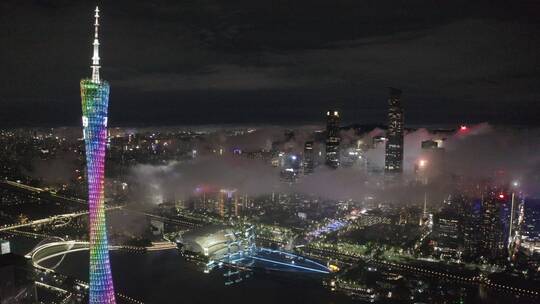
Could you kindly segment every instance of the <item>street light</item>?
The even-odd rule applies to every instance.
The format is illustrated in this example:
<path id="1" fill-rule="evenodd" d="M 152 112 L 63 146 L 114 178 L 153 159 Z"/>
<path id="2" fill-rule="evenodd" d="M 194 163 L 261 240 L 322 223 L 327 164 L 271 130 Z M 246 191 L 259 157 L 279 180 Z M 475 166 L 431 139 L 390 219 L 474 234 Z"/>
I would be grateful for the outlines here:
<path id="1" fill-rule="evenodd" d="M 417 176 L 417 178 L 420 178 L 417 181 L 421 179 L 422 183 L 425 185 L 427 185 L 428 181 L 428 176 L 426 170 L 428 166 L 428 160 L 424 159 L 419 159 L 417 162 L 416 166 L 415 164 L 415 169 Z"/>

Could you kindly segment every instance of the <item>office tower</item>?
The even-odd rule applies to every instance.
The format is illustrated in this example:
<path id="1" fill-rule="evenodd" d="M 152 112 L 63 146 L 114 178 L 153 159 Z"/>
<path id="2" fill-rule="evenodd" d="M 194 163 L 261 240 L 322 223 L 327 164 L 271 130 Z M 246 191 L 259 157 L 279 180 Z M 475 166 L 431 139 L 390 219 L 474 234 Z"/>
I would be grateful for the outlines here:
<path id="1" fill-rule="evenodd" d="M 523 239 L 535 241 L 540 241 L 540 221 L 537 219 L 540 219 L 540 206 L 535 204 L 535 200 L 528 200 L 521 203 L 519 214 L 518 218 L 519 218 L 518 222 L 520 227 L 522 231 Z"/>
<path id="2" fill-rule="evenodd" d="M 83 131 L 86 151 L 89 213 L 90 221 L 90 265 L 89 300 L 90 304 L 116 303 L 110 265 L 105 215 L 104 196 L 104 175 L 105 155 L 107 136 L 107 120 L 109 89 L 109 84 L 105 81 L 100 79 L 99 69 L 100 65 L 98 32 L 99 24 L 99 10 L 96 6 L 95 13 L 95 33 L 93 45 L 92 70 L 92 78 L 81 80 L 82 115 Z"/>
<path id="3" fill-rule="evenodd" d="M 13 253 L 6 253 L 4 254 L 0 254 L 0 303 L 5 304 L 29 304 L 38 303 L 37 293 L 35 280 L 37 280 L 36 271 L 28 260 L 24 256 L 20 256 Z"/>
<path id="4" fill-rule="evenodd" d="M 482 215 L 480 225 L 480 253 L 489 258 L 494 259 L 501 257 L 505 250 L 505 225 L 508 220 L 506 220 L 507 211 L 509 211 L 508 207 L 506 194 L 492 189 L 484 193 L 482 200 Z"/>
<path id="5" fill-rule="evenodd" d="M 280 176 L 282 181 L 291 183 L 296 181 L 302 166 L 302 162 L 299 156 L 295 154 L 287 154 L 282 155 L 282 162 Z"/>
<path id="6" fill-rule="evenodd" d="M 385 173 L 390 174 L 399 174 L 403 172 L 403 152 L 404 130 L 404 125 L 403 110 L 401 104 L 401 93 L 400 89 L 390 88 L 389 106 L 388 113 L 388 128 L 386 136 L 387 139 L 385 153 Z"/>
<path id="7" fill-rule="evenodd" d="M 436 215 L 434 234 L 434 252 L 442 257 L 457 259 L 461 257 L 463 249 L 463 233 L 462 229 L 463 225 L 463 218 L 454 210 L 444 209 Z"/>
<path id="8" fill-rule="evenodd" d="M 236 195 L 237 189 L 221 189 L 219 194 L 218 207 L 218 214 L 222 217 L 239 217 L 239 207 L 237 193 Z"/>
<path id="9" fill-rule="evenodd" d="M 459 239 L 461 235 L 460 231 L 462 226 L 459 215 L 453 211 L 445 210 L 444 212 L 440 212 L 437 216 L 437 225 L 436 229 L 438 234 L 443 237 L 448 238 L 455 240 Z"/>
<path id="10" fill-rule="evenodd" d="M 415 171 L 417 174 L 417 178 L 422 176 L 420 175 L 424 175 L 424 182 L 426 182 L 441 175 L 446 171 L 445 150 L 443 146 L 444 140 L 442 139 L 436 139 L 434 140 L 427 140 L 421 142 L 421 157 L 415 165 Z M 422 159 L 425 163 L 425 166 L 423 168 L 419 166 Z"/>
<path id="11" fill-rule="evenodd" d="M 469 199 L 463 198 L 463 202 L 464 208 L 462 213 L 463 219 L 464 224 L 462 229 L 463 233 L 464 250 L 467 257 L 472 260 L 476 259 L 479 255 L 480 249 L 479 245 L 482 238 L 480 234 L 479 228 L 482 222 L 482 201 L 479 199 Z"/>
<path id="12" fill-rule="evenodd" d="M 339 131 L 339 127 L 340 119 L 338 111 L 328 111 L 327 114 L 326 154 L 326 165 L 332 168 L 335 168 L 339 167 L 339 148 L 340 142 Z"/>
<path id="13" fill-rule="evenodd" d="M 304 174 L 310 174 L 314 172 L 314 156 L 315 158 L 314 151 L 314 142 L 312 141 L 307 141 L 309 142 L 305 142 L 304 149 Z"/>

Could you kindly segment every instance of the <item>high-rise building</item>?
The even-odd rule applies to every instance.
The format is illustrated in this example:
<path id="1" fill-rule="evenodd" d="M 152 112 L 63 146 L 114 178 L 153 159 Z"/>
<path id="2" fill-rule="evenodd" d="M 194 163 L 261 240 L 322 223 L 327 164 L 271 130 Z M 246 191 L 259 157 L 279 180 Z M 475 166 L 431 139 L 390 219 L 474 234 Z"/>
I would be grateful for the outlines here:
<path id="1" fill-rule="evenodd" d="M 437 139 L 433 140 L 427 140 L 421 142 L 421 152 L 420 159 L 416 162 L 414 167 L 417 181 L 422 183 L 427 184 L 429 180 L 436 178 L 445 172 L 446 163 L 445 160 L 445 149 L 443 146 L 443 139 Z"/>
<path id="2" fill-rule="evenodd" d="M 479 245 L 481 254 L 488 258 L 493 259 L 499 258 L 505 253 L 506 235 L 506 226 L 509 216 L 508 200 L 506 194 L 490 188 L 483 196 L 482 201 L 482 215 L 480 225 L 480 241 Z"/>
<path id="3" fill-rule="evenodd" d="M 464 250 L 466 255 L 470 260 L 474 260 L 479 256 L 480 252 L 480 246 L 481 236 L 479 230 L 479 228 L 482 222 L 482 203 L 481 199 L 474 199 L 462 197 L 461 200 L 463 206 L 463 210 L 459 213 L 463 218 L 463 222 L 464 224 L 462 229 L 463 233 Z"/>
<path id="4" fill-rule="evenodd" d="M 110 264 L 105 214 L 104 195 L 104 176 L 105 156 L 107 140 L 108 103 L 110 86 L 106 81 L 100 79 L 99 69 L 100 65 L 98 32 L 99 24 L 99 10 L 96 6 L 95 13 L 95 32 L 93 45 L 92 70 L 92 78 L 81 80 L 82 115 L 83 132 L 85 143 L 87 168 L 90 237 L 89 304 L 100 304 L 105 303 L 109 304 L 116 303 Z"/>
<path id="5" fill-rule="evenodd" d="M 305 142 L 304 149 L 304 160 L 303 164 L 304 170 L 304 174 L 310 174 L 314 172 L 314 164 L 315 160 L 314 149 L 314 142 L 312 141 L 307 141 L 309 142 Z"/>
<path id="6" fill-rule="evenodd" d="M 436 215 L 434 234 L 434 252 L 442 257 L 448 257 L 457 259 L 461 257 L 463 249 L 463 233 L 462 229 L 463 225 L 463 218 L 454 210 L 444 209 Z"/>
<path id="7" fill-rule="evenodd" d="M 340 163 L 339 156 L 339 148 L 340 144 L 339 127 L 340 121 L 339 112 L 335 110 L 327 112 L 326 147 L 326 165 L 332 168 L 338 168 Z"/>
<path id="8" fill-rule="evenodd" d="M 238 191 L 235 189 L 221 189 L 219 194 L 218 207 L 218 212 L 221 217 L 239 217 L 239 208 L 240 208 L 236 192 Z"/>
<path id="9" fill-rule="evenodd" d="M 390 88 L 390 96 L 388 101 L 389 105 L 388 114 L 388 128 L 386 136 L 387 139 L 385 153 L 385 173 L 390 174 L 398 174 L 403 172 L 403 154 L 404 132 L 404 124 L 403 111 L 401 103 L 401 90 L 393 88 Z"/>
<path id="10" fill-rule="evenodd" d="M 291 183 L 296 181 L 298 177 L 302 164 L 302 162 L 299 156 L 291 153 L 287 153 L 282 156 L 281 161 L 281 169 L 280 176 L 283 181 Z"/>
<path id="11" fill-rule="evenodd" d="M 35 282 L 36 278 L 34 269 L 26 258 L 12 253 L 0 254 L 0 303 L 5 304 L 23 304 L 38 303 L 37 292 Z"/>
<path id="12" fill-rule="evenodd" d="M 523 238 L 527 240 L 536 241 L 540 241 L 540 205 L 538 200 L 529 199 L 523 203 L 520 209 L 519 220 L 522 232 Z"/>

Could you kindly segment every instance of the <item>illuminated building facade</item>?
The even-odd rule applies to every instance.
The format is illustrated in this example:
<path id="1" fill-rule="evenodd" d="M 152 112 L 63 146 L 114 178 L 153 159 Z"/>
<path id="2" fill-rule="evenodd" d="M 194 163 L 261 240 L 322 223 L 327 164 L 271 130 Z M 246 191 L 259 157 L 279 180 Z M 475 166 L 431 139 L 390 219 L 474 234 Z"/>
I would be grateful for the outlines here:
<path id="1" fill-rule="evenodd" d="M 340 119 L 339 112 L 334 110 L 334 111 L 327 111 L 326 148 L 326 165 L 332 168 L 336 168 L 340 166 L 339 153 L 340 140 L 339 133 L 339 127 Z"/>
<path id="2" fill-rule="evenodd" d="M 463 233 L 462 231 L 463 223 L 460 216 L 452 210 L 445 209 L 437 214 L 435 223 L 434 236 L 434 250 L 436 254 L 440 254 L 440 257 L 449 257 L 457 259 L 461 258 L 463 241 L 462 238 Z"/>
<path id="3" fill-rule="evenodd" d="M 236 192 L 238 191 L 235 189 L 221 189 L 219 194 L 218 207 L 218 214 L 222 217 L 238 217 L 239 215 L 240 207 L 238 202 L 238 198 Z"/>
<path id="4" fill-rule="evenodd" d="M 100 67 L 98 31 L 99 25 L 99 10 L 96 6 L 95 15 L 95 35 L 93 45 L 94 49 L 92 60 L 92 78 L 81 80 L 82 115 L 83 130 L 86 152 L 88 189 L 89 199 L 88 198 L 90 223 L 90 239 L 89 304 L 116 303 L 109 258 L 104 202 L 104 175 L 105 155 L 107 139 L 107 120 L 109 92 L 110 88 L 108 83 L 100 79 L 99 71 Z"/>
<path id="5" fill-rule="evenodd" d="M 300 171 L 302 166 L 302 162 L 300 157 L 296 154 L 284 153 L 281 160 L 281 166 L 280 177 L 283 182 L 291 183 L 296 181 L 299 176 Z"/>
<path id="6" fill-rule="evenodd" d="M 310 174 L 314 172 L 314 163 L 315 161 L 314 156 L 315 158 L 314 151 L 314 142 L 312 141 L 307 141 L 309 142 L 305 142 L 304 149 L 304 163 L 303 161 L 304 167 L 304 174 Z"/>
<path id="7" fill-rule="evenodd" d="M 482 203 L 481 199 L 471 199 L 463 197 L 461 199 L 464 207 L 460 214 L 462 215 L 464 224 L 462 228 L 463 232 L 464 250 L 467 256 L 474 259 L 480 252 L 480 243 L 481 237 L 479 232 L 479 228 L 481 224 L 482 220 Z"/>
<path id="8" fill-rule="evenodd" d="M 385 153 L 385 173 L 390 174 L 399 174 L 403 172 L 403 153 L 404 131 L 404 123 L 403 110 L 401 104 L 401 90 L 393 88 L 390 88 L 389 106 L 388 113 L 388 130 L 386 136 L 387 139 Z"/>
<path id="9" fill-rule="evenodd" d="M 509 217 L 508 199 L 506 194 L 495 189 L 491 189 L 485 192 L 482 199 L 482 215 L 480 225 L 480 253 L 489 258 L 496 259 L 505 253 L 506 239 L 506 227 Z"/>

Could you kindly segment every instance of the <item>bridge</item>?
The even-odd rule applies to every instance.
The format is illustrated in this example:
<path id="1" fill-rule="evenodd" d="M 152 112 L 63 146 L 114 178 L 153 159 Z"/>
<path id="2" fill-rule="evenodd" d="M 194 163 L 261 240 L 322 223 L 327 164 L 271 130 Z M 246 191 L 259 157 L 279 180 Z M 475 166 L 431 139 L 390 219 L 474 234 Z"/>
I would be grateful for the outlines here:
<path id="1" fill-rule="evenodd" d="M 149 218 L 158 220 L 164 223 L 167 223 L 191 229 L 201 227 L 205 224 L 197 221 L 200 221 L 197 219 L 185 219 L 171 218 L 154 214 L 147 212 L 137 210 L 133 209 L 127 209 L 127 208 L 124 210 L 134 213 L 140 214 L 148 217 Z"/>
<path id="2" fill-rule="evenodd" d="M 67 254 L 80 251 L 85 251 L 89 250 L 89 243 L 81 241 L 68 241 L 60 240 L 62 241 L 57 241 L 43 244 L 39 245 L 30 252 L 25 257 L 31 260 L 32 265 L 36 268 L 41 270 L 48 271 L 53 270 L 59 266 L 64 259 Z M 60 256 L 62 257 L 54 266 L 48 267 L 42 266 L 41 263 Z M 118 249 L 110 245 L 110 250 Z"/>
<path id="3" fill-rule="evenodd" d="M 29 259 L 35 268 L 46 271 L 52 271 L 58 267 L 62 262 L 67 254 L 82 251 L 89 251 L 89 242 L 72 240 L 68 241 L 55 237 L 55 241 L 49 242 L 41 243 L 25 256 L 25 257 Z M 135 252 L 150 251 L 159 251 L 176 249 L 176 244 L 169 242 L 157 242 L 147 247 L 125 246 L 109 246 L 109 250 L 127 250 Z M 42 263 L 57 257 L 61 257 L 61 259 L 52 266 L 44 267 Z"/>
<path id="4" fill-rule="evenodd" d="M 89 211 L 81 211 L 72 213 L 65 214 L 55 215 L 42 219 L 35 220 L 23 223 L 7 225 L 0 227 L 0 232 L 6 232 L 11 230 L 15 230 L 20 228 L 56 222 L 56 223 L 61 222 L 65 223 L 66 219 L 68 221 L 76 217 L 83 216 L 89 214 Z M 118 209 L 122 209 L 124 206 L 112 206 L 110 207 L 106 207 L 105 210 L 108 211 Z"/>
<path id="5" fill-rule="evenodd" d="M 29 186 L 18 182 L 6 180 L 7 181 L 3 181 L 3 183 L 20 189 L 32 192 L 39 193 L 46 192 L 47 190 L 40 188 Z"/>
<path id="6" fill-rule="evenodd" d="M 68 197 L 56 194 L 56 192 L 48 189 L 40 188 L 27 185 L 21 183 L 16 181 L 5 180 L 5 181 L 0 182 L 4 184 L 20 190 L 40 195 L 51 196 L 49 197 L 53 198 L 66 201 L 74 203 L 85 204 L 87 205 L 88 203 L 86 200 L 78 198 L 72 197 Z"/>

